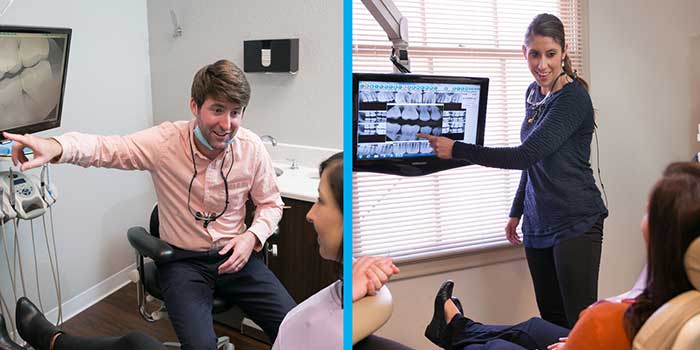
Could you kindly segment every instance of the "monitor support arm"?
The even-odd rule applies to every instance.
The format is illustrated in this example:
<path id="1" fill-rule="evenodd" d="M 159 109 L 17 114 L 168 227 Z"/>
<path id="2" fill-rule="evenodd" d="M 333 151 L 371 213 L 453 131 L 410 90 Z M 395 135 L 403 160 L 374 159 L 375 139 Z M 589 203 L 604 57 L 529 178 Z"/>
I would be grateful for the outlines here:
<path id="1" fill-rule="evenodd" d="M 410 73 L 410 63 L 408 55 L 408 19 L 402 15 L 392 0 L 361 0 L 361 1 L 378 23 L 387 34 L 388 38 L 392 43 L 392 53 L 390 59 L 394 65 L 394 72 L 406 73 Z"/>

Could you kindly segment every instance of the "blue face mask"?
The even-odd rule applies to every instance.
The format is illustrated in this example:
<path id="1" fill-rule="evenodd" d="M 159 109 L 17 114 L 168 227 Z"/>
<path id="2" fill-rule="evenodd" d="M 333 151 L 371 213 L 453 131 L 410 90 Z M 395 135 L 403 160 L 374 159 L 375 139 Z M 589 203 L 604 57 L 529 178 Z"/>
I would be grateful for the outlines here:
<path id="1" fill-rule="evenodd" d="M 213 151 L 214 149 L 209 143 L 203 135 L 198 125 L 194 129 L 194 131 L 195 137 L 199 140 L 201 144 L 205 146 L 208 150 Z M 227 146 L 228 145 L 232 144 L 234 140 L 234 136 L 231 136 L 231 139 L 227 142 Z"/>

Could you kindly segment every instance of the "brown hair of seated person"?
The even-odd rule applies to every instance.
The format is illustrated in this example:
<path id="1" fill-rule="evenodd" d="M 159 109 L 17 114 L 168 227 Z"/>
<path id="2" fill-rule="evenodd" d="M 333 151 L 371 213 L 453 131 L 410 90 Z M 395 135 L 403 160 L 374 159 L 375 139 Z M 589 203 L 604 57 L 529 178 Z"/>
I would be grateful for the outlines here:
<path id="1" fill-rule="evenodd" d="M 657 182 L 653 188 L 649 199 L 647 259 L 648 263 L 647 278 L 648 284 L 643 292 L 627 310 L 624 317 L 624 326 L 630 340 L 634 338 L 646 320 L 661 306 L 676 296 L 686 291 L 694 289 L 687 276 L 684 265 L 684 256 L 691 242 L 700 235 L 700 162 L 683 162 L 669 164 L 664 173 L 664 177 Z"/>
<path id="2" fill-rule="evenodd" d="M 343 210 L 343 152 L 338 152 L 322 162 L 319 167 L 319 176 L 322 177 L 324 173 L 327 173 L 328 184 L 331 191 L 331 194 L 342 216 Z M 337 254 L 337 264 L 333 274 L 336 274 L 337 278 L 342 279 L 343 269 L 343 242 L 341 241 Z"/>

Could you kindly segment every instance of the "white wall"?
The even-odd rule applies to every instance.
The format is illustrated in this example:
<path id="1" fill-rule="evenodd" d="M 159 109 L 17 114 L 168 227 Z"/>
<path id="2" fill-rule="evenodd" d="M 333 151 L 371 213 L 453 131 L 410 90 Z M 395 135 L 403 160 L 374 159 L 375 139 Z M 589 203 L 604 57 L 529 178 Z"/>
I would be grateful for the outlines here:
<path id="1" fill-rule="evenodd" d="M 699 101 L 700 81 L 698 70 L 700 23 L 697 19 L 700 4 L 693 0 L 649 1 L 623 0 L 588 0 L 588 9 L 591 94 L 598 116 L 602 174 L 610 204 L 610 217 L 606 220 L 599 293 L 601 297 L 615 295 L 631 287 L 645 260 L 639 226 L 649 189 L 670 161 L 689 160 L 700 148 L 695 141 L 700 115 Z M 432 304 L 437 287 L 445 279 L 450 278 L 456 281 L 456 295 L 461 299 L 468 317 L 484 322 L 508 324 L 525 320 L 537 312 L 526 262 L 521 259 L 495 263 L 479 263 L 482 257 L 461 257 L 461 265 L 477 265 L 472 268 L 454 268 L 455 262 L 440 261 L 417 266 L 406 266 L 402 269 L 412 275 L 417 270 L 439 270 L 445 265 L 450 272 L 400 280 L 390 283 L 395 303 L 394 315 L 379 334 L 419 348 L 427 348 L 432 345 L 422 335 L 432 313 Z M 505 256 L 516 256 L 512 249 L 499 252 Z M 691 53 L 690 44 L 694 36 L 695 49 Z"/>
<path id="2" fill-rule="evenodd" d="M 24 0 L 15 2 L 2 18 L 2 24 L 69 27 L 73 30 L 63 108 L 62 127 L 42 133 L 43 137 L 71 131 L 101 134 L 124 134 L 136 131 L 153 125 L 151 101 L 146 3 L 138 0 L 107 1 L 73 0 L 67 1 Z M 148 175 L 144 173 L 97 169 L 85 169 L 70 165 L 52 166 L 54 180 L 59 190 L 59 198 L 53 209 L 64 302 L 72 300 L 73 312 L 115 285 L 104 284 L 94 287 L 134 262 L 133 253 L 126 239 L 126 230 L 133 225 L 144 225 L 155 198 Z M 50 278 L 45 246 L 40 219 L 35 224 L 40 257 L 39 261 L 43 300 L 47 311 L 57 306 L 53 283 Z M 27 286 L 30 290 L 29 296 L 36 302 L 36 297 L 30 235 L 20 236 L 23 248 Z M 9 286 L 3 257 L 0 264 L 3 295 L 10 301 Z M 88 290 L 95 294 L 83 294 L 82 298 L 72 299 Z M 22 222 L 25 234 L 28 227 L 26 222 Z"/>
<path id="3" fill-rule="evenodd" d="M 243 68 L 243 40 L 299 38 L 299 72 L 295 75 L 281 73 L 269 74 L 247 73 L 252 90 L 251 100 L 242 124 L 259 134 L 272 134 L 282 143 L 334 148 L 342 148 L 342 1 L 311 0 L 307 1 L 264 0 L 258 1 L 224 1 L 149 0 L 148 5 L 154 120 L 158 122 L 193 118 L 188 107 L 192 77 L 198 69 L 221 58 L 227 58 Z M 182 37 L 175 39 L 169 9 L 174 10 L 184 30 Z"/>

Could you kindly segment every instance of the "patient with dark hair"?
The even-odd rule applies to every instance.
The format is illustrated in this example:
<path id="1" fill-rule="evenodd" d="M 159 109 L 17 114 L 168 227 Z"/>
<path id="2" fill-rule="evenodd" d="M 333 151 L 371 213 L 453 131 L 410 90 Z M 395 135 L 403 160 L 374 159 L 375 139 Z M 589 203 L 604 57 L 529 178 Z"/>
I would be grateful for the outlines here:
<path id="1" fill-rule="evenodd" d="M 491 349 L 520 350 L 526 349 L 575 350 L 602 349 L 610 350 L 631 349 L 633 340 L 647 320 L 663 305 L 682 293 L 695 289 L 689 278 L 684 265 L 684 257 L 691 243 L 700 236 L 700 164 L 693 162 L 671 163 L 663 173 L 663 177 L 652 188 L 646 211 L 641 223 L 641 229 L 647 249 L 647 271 L 645 288 L 637 297 L 619 302 L 599 301 L 582 312 L 572 331 L 536 317 L 522 323 L 510 326 L 482 324 L 467 317 L 459 299 L 452 296 L 453 282 L 448 280 L 442 284 L 435 298 L 435 307 L 433 317 L 425 331 L 426 337 L 441 348 L 477 350 Z"/>

